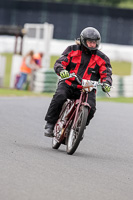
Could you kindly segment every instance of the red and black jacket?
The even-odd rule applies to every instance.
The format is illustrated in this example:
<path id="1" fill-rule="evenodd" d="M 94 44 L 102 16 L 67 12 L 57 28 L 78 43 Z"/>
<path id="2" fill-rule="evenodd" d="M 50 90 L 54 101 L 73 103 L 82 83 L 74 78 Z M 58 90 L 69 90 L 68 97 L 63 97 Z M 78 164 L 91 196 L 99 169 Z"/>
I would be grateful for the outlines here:
<path id="1" fill-rule="evenodd" d="M 90 51 L 80 45 L 71 45 L 73 46 L 68 46 L 66 50 L 62 53 L 62 55 L 56 62 L 54 66 L 55 73 L 56 72 L 59 76 L 59 74 L 61 71 L 61 70 L 65 69 L 69 71 L 69 73 L 74 73 L 80 77 L 80 78 L 89 80 L 98 81 L 100 78 L 101 82 L 109 83 L 107 84 L 112 85 L 112 77 L 111 79 L 112 73 L 112 68 L 110 64 L 110 60 L 109 59 L 105 54 L 98 50 L 94 51 Z M 69 85 L 80 89 L 83 87 L 77 84 L 79 83 L 76 82 L 74 76 L 73 78 L 64 81 Z"/>

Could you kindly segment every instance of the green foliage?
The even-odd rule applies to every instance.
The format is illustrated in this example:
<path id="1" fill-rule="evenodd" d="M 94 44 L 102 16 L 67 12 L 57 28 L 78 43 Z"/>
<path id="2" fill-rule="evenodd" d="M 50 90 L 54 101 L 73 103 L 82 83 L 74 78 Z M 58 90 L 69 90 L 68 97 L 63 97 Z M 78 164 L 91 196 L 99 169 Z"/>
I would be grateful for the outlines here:
<path id="1" fill-rule="evenodd" d="M 78 0 L 79 3 L 82 3 L 80 2 L 85 3 L 97 4 L 106 5 L 113 5 L 111 6 L 117 5 L 124 0 Z"/>
<path id="2" fill-rule="evenodd" d="M 110 6 L 122 8 L 126 8 L 133 9 L 133 0 L 38 0 L 41 2 L 57 3 L 65 3 L 80 4 L 91 4 L 105 6 Z M 37 0 L 21 0 L 24 1 L 29 1 L 34 2 L 36 1 L 37 3 Z M 16 1 L 14 0 L 9 0 L 12 1 Z"/>
<path id="3" fill-rule="evenodd" d="M 98 6 L 98 4 L 102 5 L 111 6 L 117 6 L 122 2 L 125 0 L 66 0 L 68 1 L 64 0 L 41 0 L 44 2 L 48 2 L 63 3 L 73 3 L 78 4 L 76 3 L 85 4 L 97 4 Z"/>
<path id="4" fill-rule="evenodd" d="M 126 1 L 121 1 L 118 6 L 121 8 L 125 8 L 124 9 L 126 8 L 133 9 L 133 0 L 128 0 Z"/>

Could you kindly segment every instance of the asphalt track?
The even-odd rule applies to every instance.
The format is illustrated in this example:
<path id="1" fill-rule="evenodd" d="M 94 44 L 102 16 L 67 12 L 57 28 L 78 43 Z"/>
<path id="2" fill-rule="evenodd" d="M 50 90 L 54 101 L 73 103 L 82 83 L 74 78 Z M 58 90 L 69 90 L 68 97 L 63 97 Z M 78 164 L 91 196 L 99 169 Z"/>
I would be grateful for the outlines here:
<path id="1" fill-rule="evenodd" d="M 51 139 L 43 136 L 44 115 L 45 115 L 51 98 L 37 97 L 16 97 L 8 98 L 2 97 L 0 100 L 0 200 L 131 200 L 133 197 L 133 104 L 97 102 L 97 111 L 94 118 L 91 122 L 90 126 L 86 129 L 84 138 L 76 152 L 73 156 L 67 155 L 63 144 L 58 151 L 51 148 Z"/>

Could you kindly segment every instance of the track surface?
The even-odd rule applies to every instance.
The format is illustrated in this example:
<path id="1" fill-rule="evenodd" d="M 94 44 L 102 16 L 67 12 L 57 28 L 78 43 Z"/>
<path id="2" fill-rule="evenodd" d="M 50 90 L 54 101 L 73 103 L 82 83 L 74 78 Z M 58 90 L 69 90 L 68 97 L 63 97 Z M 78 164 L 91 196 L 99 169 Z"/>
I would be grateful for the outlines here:
<path id="1" fill-rule="evenodd" d="M 44 117 L 50 102 L 50 98 L 17 97 L 7 98 L 4 97 L 0 99 L 0 200 L 7 200 L 71 200 L 131 200 L 133 197 L 133 104 L 125 104 L 97 102 L 97 111 L 94 118 L 91 122 L 90 126 L 86 129 L 84 138 L 76 152 L 73 156 L 67 155 L 63 144 L 58 151 L 51 148 L 51 139 L 43 136 Z"/>

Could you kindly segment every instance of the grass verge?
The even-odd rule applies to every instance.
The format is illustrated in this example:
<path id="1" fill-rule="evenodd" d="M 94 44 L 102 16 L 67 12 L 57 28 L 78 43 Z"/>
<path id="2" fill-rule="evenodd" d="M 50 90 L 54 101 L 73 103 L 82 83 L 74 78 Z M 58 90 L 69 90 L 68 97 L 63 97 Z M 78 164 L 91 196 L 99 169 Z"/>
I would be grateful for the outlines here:
<path id="1" fill-rule="evenodd" d="M 129 75 L 131 75 L 131 63 L 130 62 L 126 62 L 122 61 L 124 62 L 116 61 L 112 61 L 111 63 L 112 67 L 112 71 L 114 75 L 124 76 Z"/>
<path id="2" fill-rule="evenodd" d="M 16 97 L 14 96 L 20 97 L 24 96 L 33 97 L 51 97 L 52 99 L 53 93 L 36 93 L 31 91 L 21 90 L 12 89 L 4 88 L 0 88 L 0 97 Z M 112 102 L 125 103 L 133 103 L 133 97 L 129 98 L 123 97 L 111 98 L 113 97 L 108 98 L 110 97 L 101 97 L 103 98 L 98 97 L 97 100 L 98 101 Z"/>
<path id="3" fill-rule="evenodd" d="M 21 96 L 27 96 L 31 97 L 29 96 L 42 97 L 47 97 L 45 96 L 49 97 L 52 97 L 53 95 L 53 93 L 36 93 L 31 91 L 23 90 L 10 89 L 6 88 L 0 88 L 0 97 L 6 97 Z"/>
<path id="4" fill-rule="evenodd" d="M 125 103 L 133 103 L 133 97 L 119 97 L 115 98 L 109 97 L 111 98 L 107 97 L 103 98 L 98 97 L 97 100 L 98 101 L 112 102 Z"/>
<path id="5" fill-rule="evenodd" d="M 116 75 L 123 76 L 132 74 L 131 73 L 131 63 L 127 62 L 112 61 L 111 63 L 112 67 L 113 74 Z M 11 70 L 12 60 L 12 55 L 14 54 L 8 53 L 3 53 L 5 54 L 1 54 L 6 57 L 6 68 L 4 82 L 4 87 L 9 87 L 10 79 Z M 55 61 L 60 57 L 58 56 L 51 56 L 50 63 L 50 68 L 53 68 Z"/>

